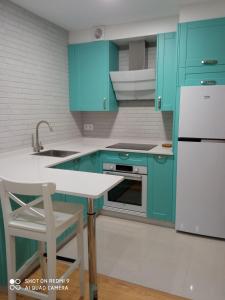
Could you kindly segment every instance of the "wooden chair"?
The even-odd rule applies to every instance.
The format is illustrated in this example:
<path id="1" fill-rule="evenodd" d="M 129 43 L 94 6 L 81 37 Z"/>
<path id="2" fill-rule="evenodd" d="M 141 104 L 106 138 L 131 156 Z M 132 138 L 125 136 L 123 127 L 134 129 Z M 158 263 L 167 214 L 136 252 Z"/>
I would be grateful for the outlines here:
<path id="1" fill-rule="evenodd" d="M 55 201 L 51 201 L 51 195 L 55 193 L 56 187 L 54 183 L 23 183 L 13 182 L 0 178 L 0 195 L 3 213 L 4 222 L 7 259 L 8 285 L 8 300 L 16 300 L 16 293 L 25 295 L 39 299 L 47 299 L 56 300 L 56 290 L 54 289 L 54 283 L 48 283 L 49 286 L 53 287 L 49 289 L 47 294 L 22 288 L 11 290 L 10 285 L 10 279 L 17 279 L 15 245 L 15 237 L 20 237 L 37 240 L 39 245 L 38 254 L 40 258 L 40 264 L 43 276 L 49 281 L 56 278 L 56 239 L 61 234 L 72 224 L 76 224 L 77 234 L 78 257 L 76 261 L 70 265 L 68 269 L 60 278 L 65 279 L 78 267 L 80 267 L 80 283 L 81 299 L 84 295 L 84 269 L 83 246 L 83 214 L 81 205 Z M 28 203 L 24 203 L 17 195 L 31 195 L 39 197 Z M 17 203 L 20 208 L 13 210 L 11 204 L 13 202 Z M 47 264 L 44 256 L 45 250 L 45 242 L 47 253 Z"/>

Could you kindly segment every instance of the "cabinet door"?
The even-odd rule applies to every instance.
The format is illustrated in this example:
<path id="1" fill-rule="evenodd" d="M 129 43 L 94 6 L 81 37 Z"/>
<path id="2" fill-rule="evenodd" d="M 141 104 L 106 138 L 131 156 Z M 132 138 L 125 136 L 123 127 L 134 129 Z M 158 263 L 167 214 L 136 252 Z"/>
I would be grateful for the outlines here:
<path id="1" fill-rule="evenodd" d="M 97 165 L 97 157 L 96 153 L 94 153 L 89 155 L 88 155 L 80 158 L 80 163 L 79 170 L 81 171 L 88 172 L 92 172 L 96 173 L 98 172 Z"/>
<path id="2" fill-rule="evenodd" d="M 217 72 L 217 68 L 221 65 L 225 65 L 225 18 L 221 18 L 219 19 L 215 19 L 185 23 L 180 24 L 179 27 L 180 44 L 179 49 L 179 63 L 180 67 L 201 67 L 203 73 L 205 68 L 211 68 L 211 72 Z"/>
<path id="3" fill-rule="evenodd" d="M 6 256 L 5 239 L 4 225 L 2 208 L 1 205 L 1 201 L 0 203 L 0 241 L 1 239 L 0 248 L 0 286 L 7 286 L 7 281 L 8 283 L 7 276 L 7 271 Z"/>
<path id="4" fill-rule="evenodd" d="M 172 111 L 175 105 L 176 91 L 176 33 L 167 33 L 163 34 L 159 34 L 157 37 L 157 77 L 156 75 L 157 80 L 156 97 L 155 106 L 156 110 L 165 111 Z"/>
<path id="5" fill-rule="evenodd" d="M 173 199 L 173 157 L 169 156 L 165 156 L 155 155 L 149 159 L 148 188 L 148 195 L 147 216 L 150 218 L 159 220 L 163 221 L 174 222 L 173 217 L 173 210 L 174 206 Z"/>
<path id="6" fill-rule="evenodd" d="M 109 73 L 110 69 L 118 69 L 118 51 L 115 45 L 108 41 L 100 41 L 96 42 L 86 43 L 74 45 L 70 45 L 68 54 L 69 56 L 69 75 L 70 97 L 70 111 L 102 111 L 117 110 L 117 106 L 115 96 L 112 89 Z M 111 102 L 113 101 L 114 105 Z"/>

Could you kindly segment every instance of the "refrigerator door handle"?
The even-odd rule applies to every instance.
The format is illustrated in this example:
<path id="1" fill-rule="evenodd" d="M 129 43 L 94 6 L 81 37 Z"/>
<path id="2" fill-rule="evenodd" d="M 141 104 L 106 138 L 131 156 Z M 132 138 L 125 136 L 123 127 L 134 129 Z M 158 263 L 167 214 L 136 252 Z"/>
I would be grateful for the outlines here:
<path id="1" fill-rule="evenodd" d="M 201 142 L 208 143 L 225 143 L 225 139 L 201 139 Z"/>

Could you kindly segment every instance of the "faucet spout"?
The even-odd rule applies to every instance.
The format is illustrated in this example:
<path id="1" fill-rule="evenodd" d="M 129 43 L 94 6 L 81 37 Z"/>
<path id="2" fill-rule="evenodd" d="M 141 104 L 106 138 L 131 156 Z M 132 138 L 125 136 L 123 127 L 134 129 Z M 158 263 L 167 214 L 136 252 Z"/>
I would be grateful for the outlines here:
<path id="1" fill-rule="evenodd" d="M 35 152 L 40 152 L 40 150 L 42 150 L 44 148 L 39 140 L 39 128 L 41 124 L 46 124 L 51 132 L 53 131 L 53 129 L 51 125 L 49 124 L 50 123 L 44 120 L 42 120 L 38 122 L 36 126 L 36 145 L 33 147 Z"/>

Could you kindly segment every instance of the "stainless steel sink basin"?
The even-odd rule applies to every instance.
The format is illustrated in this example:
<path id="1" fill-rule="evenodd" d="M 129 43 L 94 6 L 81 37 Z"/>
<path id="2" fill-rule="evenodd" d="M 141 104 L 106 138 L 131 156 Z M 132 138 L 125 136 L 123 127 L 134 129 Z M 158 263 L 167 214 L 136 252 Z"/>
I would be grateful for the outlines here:
<path id="1" fill-rule="evenodd" d="M 43 156 L 60 157 L 67 157 L 65 156 L 73 155 L 79 153 L 79 152 L 72 151 L 58 150 L 46 150 L 48 151 L 44 151 L 31 154 L 34 155 Z"/>

